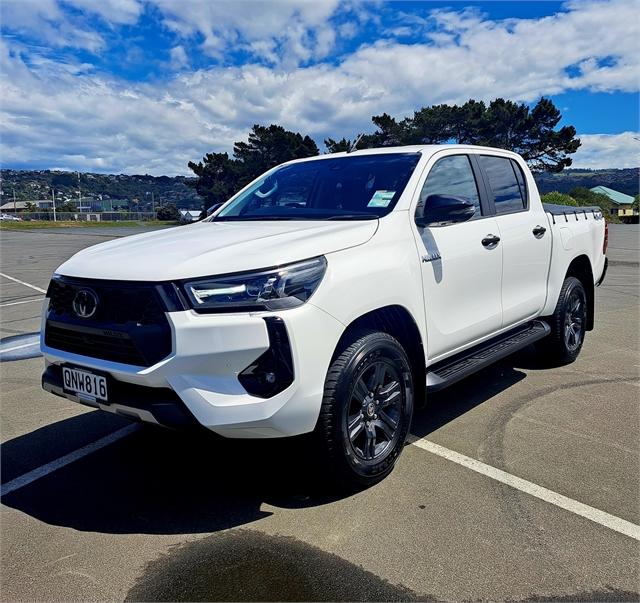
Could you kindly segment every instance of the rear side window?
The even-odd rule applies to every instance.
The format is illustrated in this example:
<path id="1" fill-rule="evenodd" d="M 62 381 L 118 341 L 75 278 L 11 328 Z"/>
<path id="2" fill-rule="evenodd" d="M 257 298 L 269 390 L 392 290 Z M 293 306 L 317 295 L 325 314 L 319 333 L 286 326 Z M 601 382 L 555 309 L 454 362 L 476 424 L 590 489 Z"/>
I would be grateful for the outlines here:
<path id="1" fill-rule="evenodd" d="M 422 208 L 430 195 L 437 195 L 461 197 L 475 204 L 475 218 L 481 214 L 478 190 L 469 159 L 466 155 L 454 155 L 445 157 L 437 161 L 430 170 L 420 195 L 416 213 L 419 216 L 422 212 Z"/>
<path id="2" fill-rule="evenodd" d="M 509 158 L 480 155 L 479 161 L 488 178 L 489 184 L 494 199 L 496 214 L 505 214 L 520 211 L 526 208 L 526 194 L 523 175 L 519 167 L 512 162 Z"/>

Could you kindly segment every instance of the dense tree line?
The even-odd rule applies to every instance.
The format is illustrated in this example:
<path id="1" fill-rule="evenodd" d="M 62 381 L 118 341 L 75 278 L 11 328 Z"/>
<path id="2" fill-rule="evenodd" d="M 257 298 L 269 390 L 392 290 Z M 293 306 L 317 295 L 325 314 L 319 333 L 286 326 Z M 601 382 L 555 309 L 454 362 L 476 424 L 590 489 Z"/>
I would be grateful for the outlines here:
<path id="1" fill-rule="evenodd" d="M 521 154 L 534 172 L 559 172 L 572 164 L 570 156 L 581 146 L 573 125 L 556 128 L 561 119 L 561 113 L 549 98 L 542 98 L 532 107 L 499 98 L 486 105 L 483 101 L 470 100 L 462 105 L 436 105 L 420 109 L 411 116 L 399 120 L 385 113 L 371 118 L 376 129 L 373 133 L 360 135 L 355 141 L 344 137 L 338 140 L 329 138 L 324 141 L 328 153 L 347 151 L 357 142 L 357 149 L 385 146 L 455 143 L 481 145 L 509 149 Z M 278 125 L 263 126 L 254 124 L 247 141 L 235 142 L 232 158 L 226 153 L 207 153 L 199 163 L 191 162 L 188 165 L 198 178 L 191 184 L 203 199 L 205 207 L 224 201 L 263 172 L 280 163 L 294 159 L 318 155 L 320 150 L 311 137 L 289 131 Z"/>
<path id="2" fill-rule="evenodd" d="M 192 184 L 203 199 L 205 208 L 213 204 L 225 201 L 236 192 L 262 173 L 274 166 L 286 161 L 318 155 L 319 150 L 316 144 L 310 137 L 288 131 L 277 125 L 264 126 L 254 125 L 246 142 L 242 141 L 234 144 L 233 159 L 226 153 L 207 153 L 200 163 L 189 162 L 188 166 L 197 175 L 197 180 Z"/>
<path id="3" fill-rule="evenodd" d="M 546 171 L 557 172 L 572 164 L 569 155 L 580 147 L 580 140 L 575 138 L 576 132 L 574 126 L 565 126 L 559 129 L 555 129 L 561 119 L 561 114 L 550 99 L 542 98 L 531 110 L 526 104 L 497 99 L 487 105 L 481 101 L 470 100 L 462 105 L 436 105 L 418 110 L 411 116 L 399 121 L 387 114 L 374 116 L 372 120 L 377 129 L 374 133 L 362 136 L 357 148 L 404 145 L 453 143 L 479 145 L 508 149 L 521 154 L 534 172 Z M 344 138 L 337 142 L 332 139 L 326 139 L 325 144 L 330 152 L 349 149 L 351 142 Z"/>

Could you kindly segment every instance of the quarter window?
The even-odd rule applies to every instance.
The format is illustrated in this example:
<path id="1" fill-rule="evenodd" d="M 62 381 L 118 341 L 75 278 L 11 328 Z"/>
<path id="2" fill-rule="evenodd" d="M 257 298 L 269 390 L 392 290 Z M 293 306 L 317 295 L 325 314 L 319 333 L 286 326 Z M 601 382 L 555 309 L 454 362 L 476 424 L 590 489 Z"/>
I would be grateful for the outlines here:
<path id="1" fill-rule="evenodd" d="M 469 159 L 466 155 L 451 155 L 438 160 L 431 169 L 421 192 L 416 212 L 417 216 L 422 214 L 425 203 L 430 195 L 439 195 L 461 197 L 475 205 L 475 217 L 481 214 L 479 194 Z"/>
<path id="2" fill-rule="evenodd" d="M 521 168 L 517 163 L 517 162 L 511 159 L 511 164 L 516 176 L 520 189 L 521 194 L 523 201 L 523 206 L 526 208 L 528 205 L 527 199 L 528 199 L 527 191 L 525 182 L 523 172 Z"/>
<path id="3" fill-rule="evenodd" d="M 482 155 L 478 158 L 488 178 L 489 184 L 494 199 L 496 214 L 505 214 L 520 211 L 526 208 L 526 194 L 524 188 L 524 180 L 519 166 L 514 166 L 510 158 Z"/>

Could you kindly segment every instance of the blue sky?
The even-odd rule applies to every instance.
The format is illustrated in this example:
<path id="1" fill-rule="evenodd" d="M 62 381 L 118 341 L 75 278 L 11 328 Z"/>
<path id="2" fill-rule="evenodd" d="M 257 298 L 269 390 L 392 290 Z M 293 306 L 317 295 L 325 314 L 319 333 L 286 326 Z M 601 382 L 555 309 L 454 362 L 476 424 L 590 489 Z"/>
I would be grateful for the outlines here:
<path id="1" fill-rule="evenodd" d="M 114 173 L 188 174 L 187 162 L 211 151 L 230 151 L 235 140 L 243 139 L 253 123 L 278 123 L 322 141 L 372 130 L 370 116 L 386 112 L 400 118 L 429 103 L 461 103 L 471 98 L 489 101 L 498 96 L 532 104 L 542 95 L 551 97 L 563 113 L 563 124 L 574 124 L 584 144 L 574 157 L 575 167 L 626 167 L 639 165 L 640 4 L 638 0 L 589 0 L 524 2 L 312 0 L 2 0 L 0 143 L 2 167 L 72 169 Z"/>

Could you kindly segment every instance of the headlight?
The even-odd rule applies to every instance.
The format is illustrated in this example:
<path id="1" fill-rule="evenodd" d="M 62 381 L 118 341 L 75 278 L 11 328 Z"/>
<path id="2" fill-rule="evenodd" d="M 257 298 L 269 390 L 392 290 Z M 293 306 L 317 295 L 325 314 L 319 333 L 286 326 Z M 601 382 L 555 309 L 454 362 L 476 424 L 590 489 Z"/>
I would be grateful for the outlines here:
<path id="1" fill-rule="evenodd" d="M 194 310 L 201 312 L 264 310 L 274 310 L 291 308 L 302 304 L 309 299 L 323 278 L 327 263 L 325 257 L 320 257 L 273 269 L 222 276 L 216 276 L 184 281 L 182 286 Z"/>

